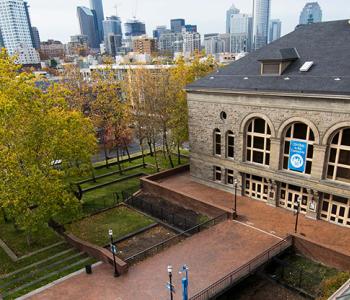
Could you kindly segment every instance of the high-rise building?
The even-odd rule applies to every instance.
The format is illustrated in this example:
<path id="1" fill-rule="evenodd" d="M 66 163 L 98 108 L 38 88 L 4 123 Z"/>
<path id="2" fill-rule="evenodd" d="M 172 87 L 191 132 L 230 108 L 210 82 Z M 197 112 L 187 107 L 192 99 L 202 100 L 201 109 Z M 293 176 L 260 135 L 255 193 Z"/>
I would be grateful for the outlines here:
<path id="1" fill-rule="evenodd" d="M 322 22 L 322 11 L 320 5 L 317 3 L 319 2 L 309 2 L 308 4 L 307 2 L 300 15 L 299 25 L 300 24 L 308 24 Z"/>
<path id="2" fill-rule="evenodd" d="M 0 41 L 7 50 L 10 55 L 18 54 L 18 63 L 26 65 L 35 65 L 40 63 L 39 55 L 34 48 L 34 39 L 30 20 L 29 11 L 27 3 L 22 0 L 0 0 L 0 28 L 1 36 Z"/>
<path id="3" fill-rule="evenodd" d="M 147 54 L 151 55 L 155 53 L 156 51 L 156 40 L 152 38 L 148 38 L 144 36 L 145 37 L 137 37 L 133 39 L 133 51 L 140 54 Z"/>
<path id="4" fill-rule="evenodd" d="M 174 54 L 174 53 L 183 52 L 183 35 L 182 33 L 178 33 L 172 32 L 169 30 L 167 30 L 160 35 L 158 42 L 158 48 L 160 53 L 164 55 L 168 55 L 170 56 Z"/>
<path id="5" fill-rule="evenodd" d="M 228 34 L 222 34 L 214 33 L 212 34 L 205 34 L 204 37 L 204 45 L 205 51 L 207 55 L 213 55 L 221 53 L 229 52 L 230 46 L 230 35 Z"/>
<path id="6" fill-rule="evenodd" d="M 78 7 L 77 8 L 77 15 L 79 20 L 81 35 L 86 35 L 88 38 L 88 46 L 91 48 L 95 49 L 99 49 L 100 44 L 99 33 L 97 29 L 97 20 L 96 15 L 93 11 L 86 7 L 80 6 Z"/>
<path id="7" fill-rule="evenodd" d="M 95 12 L 96 18 L 97 28 L 98 32 L 99 42 L 100 43 L 103 41 L 104 35 L 103 29 L 104 13 L 103 7 L 102 0 L 90 0 L 90 9 Z"/>
<path id="8" fill-rule="evenodd" d="M 185 20 L 183 19 L 173 19 L 170 21 L 171 27 L 171 31 L 177 33 L 183 32 L 182 31 L 182 29 L 185 25 Z"/>
<path id="9" fill-rule="evenodd" d="M 161 34 L 165 33 L 168 30 L 166 26 L 162 25 L 164 26 L 157 26 L 155 30 L 153 30 L 153 38 L 157 39 L 158 40 Z"/>
<path id="10" fill-rule="evenodd" d="M 253 44 L 253 49 L 257 50 L 266 45 L 268 42 L 269 25 L 271 5 L 271 0 L 253 0 L 253 34 L 252 32 L 253 40 L 252 38 Z"/>
<path id="11" fill-rule="evenodd" d="M 232 5 L 228 11 L 227 9 L 226 16 L 226 33 L 232 33 L 230 32 L 231 24 L 231 16 L 235 14 L 239 14 L 240 12 L 241 11 L 234 6 L 236 5 Z"/>
<path id="12" fill-rule="evenodd" d="M 70 37 L 70 41 L 67 46 L 68 53 L 71 55 L 87 56 L 89 52 L 88 41 L 88 37 L 85 35 L 75 35 Z"/>
<path id="13" fill-rule="evenodd" d="M 108 17 L 103 21 L 104 41 L 105 49 L 107 53 L 113 56 L 115 56 L 119 50 L 122 46 L 122 29 L 121 20 L 119 17 L 115 16 L 110 16 L 112 17 Z"/>
<path id="14" fill-rule="evenodd" d="M 193 32 L 197 32 L 197 25 L 186 24 L 184 27 L 185 29 L 185 31 L 195 33 Z"/>
<path id="15" fill-rule="evenodd" d="M 40 42 L 41 44 L 40 35 L 37 27 L 32 27 L 33 41 L 33 45 L 35 49 L 39 50 L 40 48 Z"/>
<path id="16" fill-rule="evenodd" d="M 250 52 L 252 48 L 251 42 L 252 30 L 252 19 L 251 15 L 238 13 L 231 15 L 230 26 L 230 39 L 231 37 L 230 52 L 235 53 Z"/>
<path id="17" fill-rule="evenodd" d="M 146 34 L 146 30 L 145 23 L 142 22 L 136 19 L 131 19 L 133 20 L 129 20 L 124 24 L 125 28 L 125 36 L 127 39 L 132 37 L 145 35 Z"/>
<path id="18" fill-rule="evenodd" d="M 183 53 L 185 56 L 192 55 L 194 52 L 202 50 L 201 49 L 201 36 L 199 33 L 195 32 L 188 32 L 184 31 L 182 32 L 183 38 Z"/>
<path id="19" fill-rule="evenodd" d="M 269 43 L 270 43 L 280 38 L 281 36 L 281 30 L 282 24 L 280 20 L 278 19 L 274 19 L 270 21 L 269 30 Z"/>

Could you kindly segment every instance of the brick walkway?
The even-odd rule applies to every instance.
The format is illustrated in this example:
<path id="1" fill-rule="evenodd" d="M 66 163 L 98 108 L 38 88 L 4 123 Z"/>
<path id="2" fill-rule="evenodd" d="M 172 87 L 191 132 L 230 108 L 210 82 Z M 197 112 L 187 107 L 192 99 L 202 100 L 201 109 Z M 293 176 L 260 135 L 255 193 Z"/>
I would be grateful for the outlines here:
<path id="1" fill-rule="evenodd" d="M 285 237 L 294 232 L 295 221 L 295 217 L 291 211 L 281 208 L 270 207 L 263 202 L 244 197 L 238 197 L 237 206 L 238 215 L 239 215 L 238 221 L 246 223 L 266 231 L 271 232 L 281 237 Z M 319 220 L 315 221 L 307 218 L 303 215 L 300 215 L 299 229 L 299 233 L 315 242 L 348 255 L 350 255 L 350 229 Z M 232 211 L 233 203 L 233 195 L 229 193 L 205 186 L 191 180 L 188 172 L 166 178 L 158 181 L 162 185 L 168 188 L 182 193 L 200 201 L 206 202 L 223 209 Z"/>
<path id="2" fill-rule="evenodd" d="M 168 299 L 168 292 L 165 286 L 168 279 L 167 274 L 167 265 L 172 264 L 174 268 L 174 280 L 176 291 L 175 299 L 181 299 L 181 276 L 177 273 L 183 263 L 187 263 L 190 268 L 190 295 L 197 293 L 224 276 L 257 256 L 279 242 L 280 238 L 271 235 L 238 223 L 229 220 L 187 239 L 183 242 L 172 247 L 159 254 L 144 261 L 130 268 L 128 274 L 118 278 L 113 278 L 111 266 L 101 265 L 95 269 L 92 275 L 81 274 L 71 278 L 32 297 L 29 299 L 44 299 L 57 300 L 70 299 L 139 300 L 157 299 L 161 300 Z"/>

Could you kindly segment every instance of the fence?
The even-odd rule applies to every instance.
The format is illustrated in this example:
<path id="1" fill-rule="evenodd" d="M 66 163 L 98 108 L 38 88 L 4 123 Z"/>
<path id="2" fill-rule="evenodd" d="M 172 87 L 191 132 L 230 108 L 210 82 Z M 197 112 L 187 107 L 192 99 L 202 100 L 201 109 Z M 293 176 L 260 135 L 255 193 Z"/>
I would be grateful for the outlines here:
<path id="1" fill-rule="evenodd" d="M 215 225 L 229 218 L 228 213 L 224 213 L 224 214 L 198 225 L 175 236 L 155 245 L 140 252 L 124 260 L 130 265 L 143 260 L 144 259 L 154 255 L 167 248 L 178 243 L 179 242 L 194 234 L 198 233 Z"/>
<path id="2" fill-rule="evenodd" d="M 287 239 L 283 240 L 258 256 L 253 259 L 241 267 L 235 270 L 231 273 L 227 275 L 213 284 L 209 286 L 209 287 L 190 298 L 190 300 L 205 300 L 212 299 L 226 291 L 236 283 L 242 279 L 245 278 L 254 272 L 256 269 L 264 264 L 274 257 L 281 253 L 287 249 L 292 246 L 292 238 L 288 237 Z"/>
<path id="3" fill-rule="evenodd" d="M 154 217 L 185 231 L 194 227 L 200 223 L 199 216 L 187 217 L 182 216 L 171 211 L 163 207 L 148 202 L 141 198 L 134 196 L 128 196 L 124 191 L 123 198 L 126 199 L 126 203 L 131 206 L 136 208 Z"/>

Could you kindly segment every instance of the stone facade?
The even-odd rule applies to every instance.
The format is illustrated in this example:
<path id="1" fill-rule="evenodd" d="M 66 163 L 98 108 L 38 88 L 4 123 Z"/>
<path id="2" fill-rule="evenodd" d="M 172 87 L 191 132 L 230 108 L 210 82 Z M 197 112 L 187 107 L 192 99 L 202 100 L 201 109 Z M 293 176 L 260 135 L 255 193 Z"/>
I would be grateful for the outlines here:
<path id="1" fill-rule="evenodd" d="M 344 182 L 328 180 L 326 175 L 328 162 L 329 144 L 333 135 L 341 129 L 350 127 L 350 97 L 340 96 L 265 93 L 255 92 L 240 93 L 230 92 L 193 91 L 188 93 L 189 119 L 191 158 L 191 175 L 194 180 L 224 190 L 233 192 L 233 184 L 227 184 L 226 170 L 234 170 L 234 176 L 238 181 L 238 189 L 241 194 L 246 194 L 245 189 L 246 174 L 262 177 L 267 183 L 261 187 L 265 190 L 264 200 L 270 205 L 280 206 L 281 187 L 282 183 L 299 187 L 305 189 L 304 193 L 307 203 L 304 213 L 311 218 L 319 218 L 323 194 L 325 193 L 350 199 L 350 185 Z M 283 169 L 284 137 L 289 126 L 294 123 L 302 123 L 308 125 L 314 134 L 313 152 L 311 174 L 307 175 Z M 270 162 L 268 166 L 246 162 L 246 138 L 247 124 L 256 117 L 265 120 L 271 131 L 270 146 Z M 226 135 L 227 131 L 232 131 L 235 137 L 234 150 L 234 159 L 226 157 Z M 214 154 L 214 129 L 219 129 L 222 135 L 221 150 L 220 156 Z M 214 179 L 214 166 L 222 167 L 221 183 Z M 349 223 L 343 220 L 341 225 L 350 226 L 350 210 L 348 206 L 345 214 L 349 214 Z M 226 112 L 226 119 L 222 118 L 221 112 Z M 336 219 L 335 223 L 341 224 Z"/>

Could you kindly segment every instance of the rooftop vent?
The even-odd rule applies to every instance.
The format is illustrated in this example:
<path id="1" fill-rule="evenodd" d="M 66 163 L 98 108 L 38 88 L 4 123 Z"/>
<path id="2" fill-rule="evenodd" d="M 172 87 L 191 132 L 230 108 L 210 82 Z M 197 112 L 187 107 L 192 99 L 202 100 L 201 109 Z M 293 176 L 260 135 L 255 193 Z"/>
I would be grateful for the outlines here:
<path id="1" fill-rule="evenodd" d="M 314 62 L 312 61 L 307 61 L 307 63 L 306 61 L 300 69 L 301 72 L 308 72 L 314 64 Z"/>

